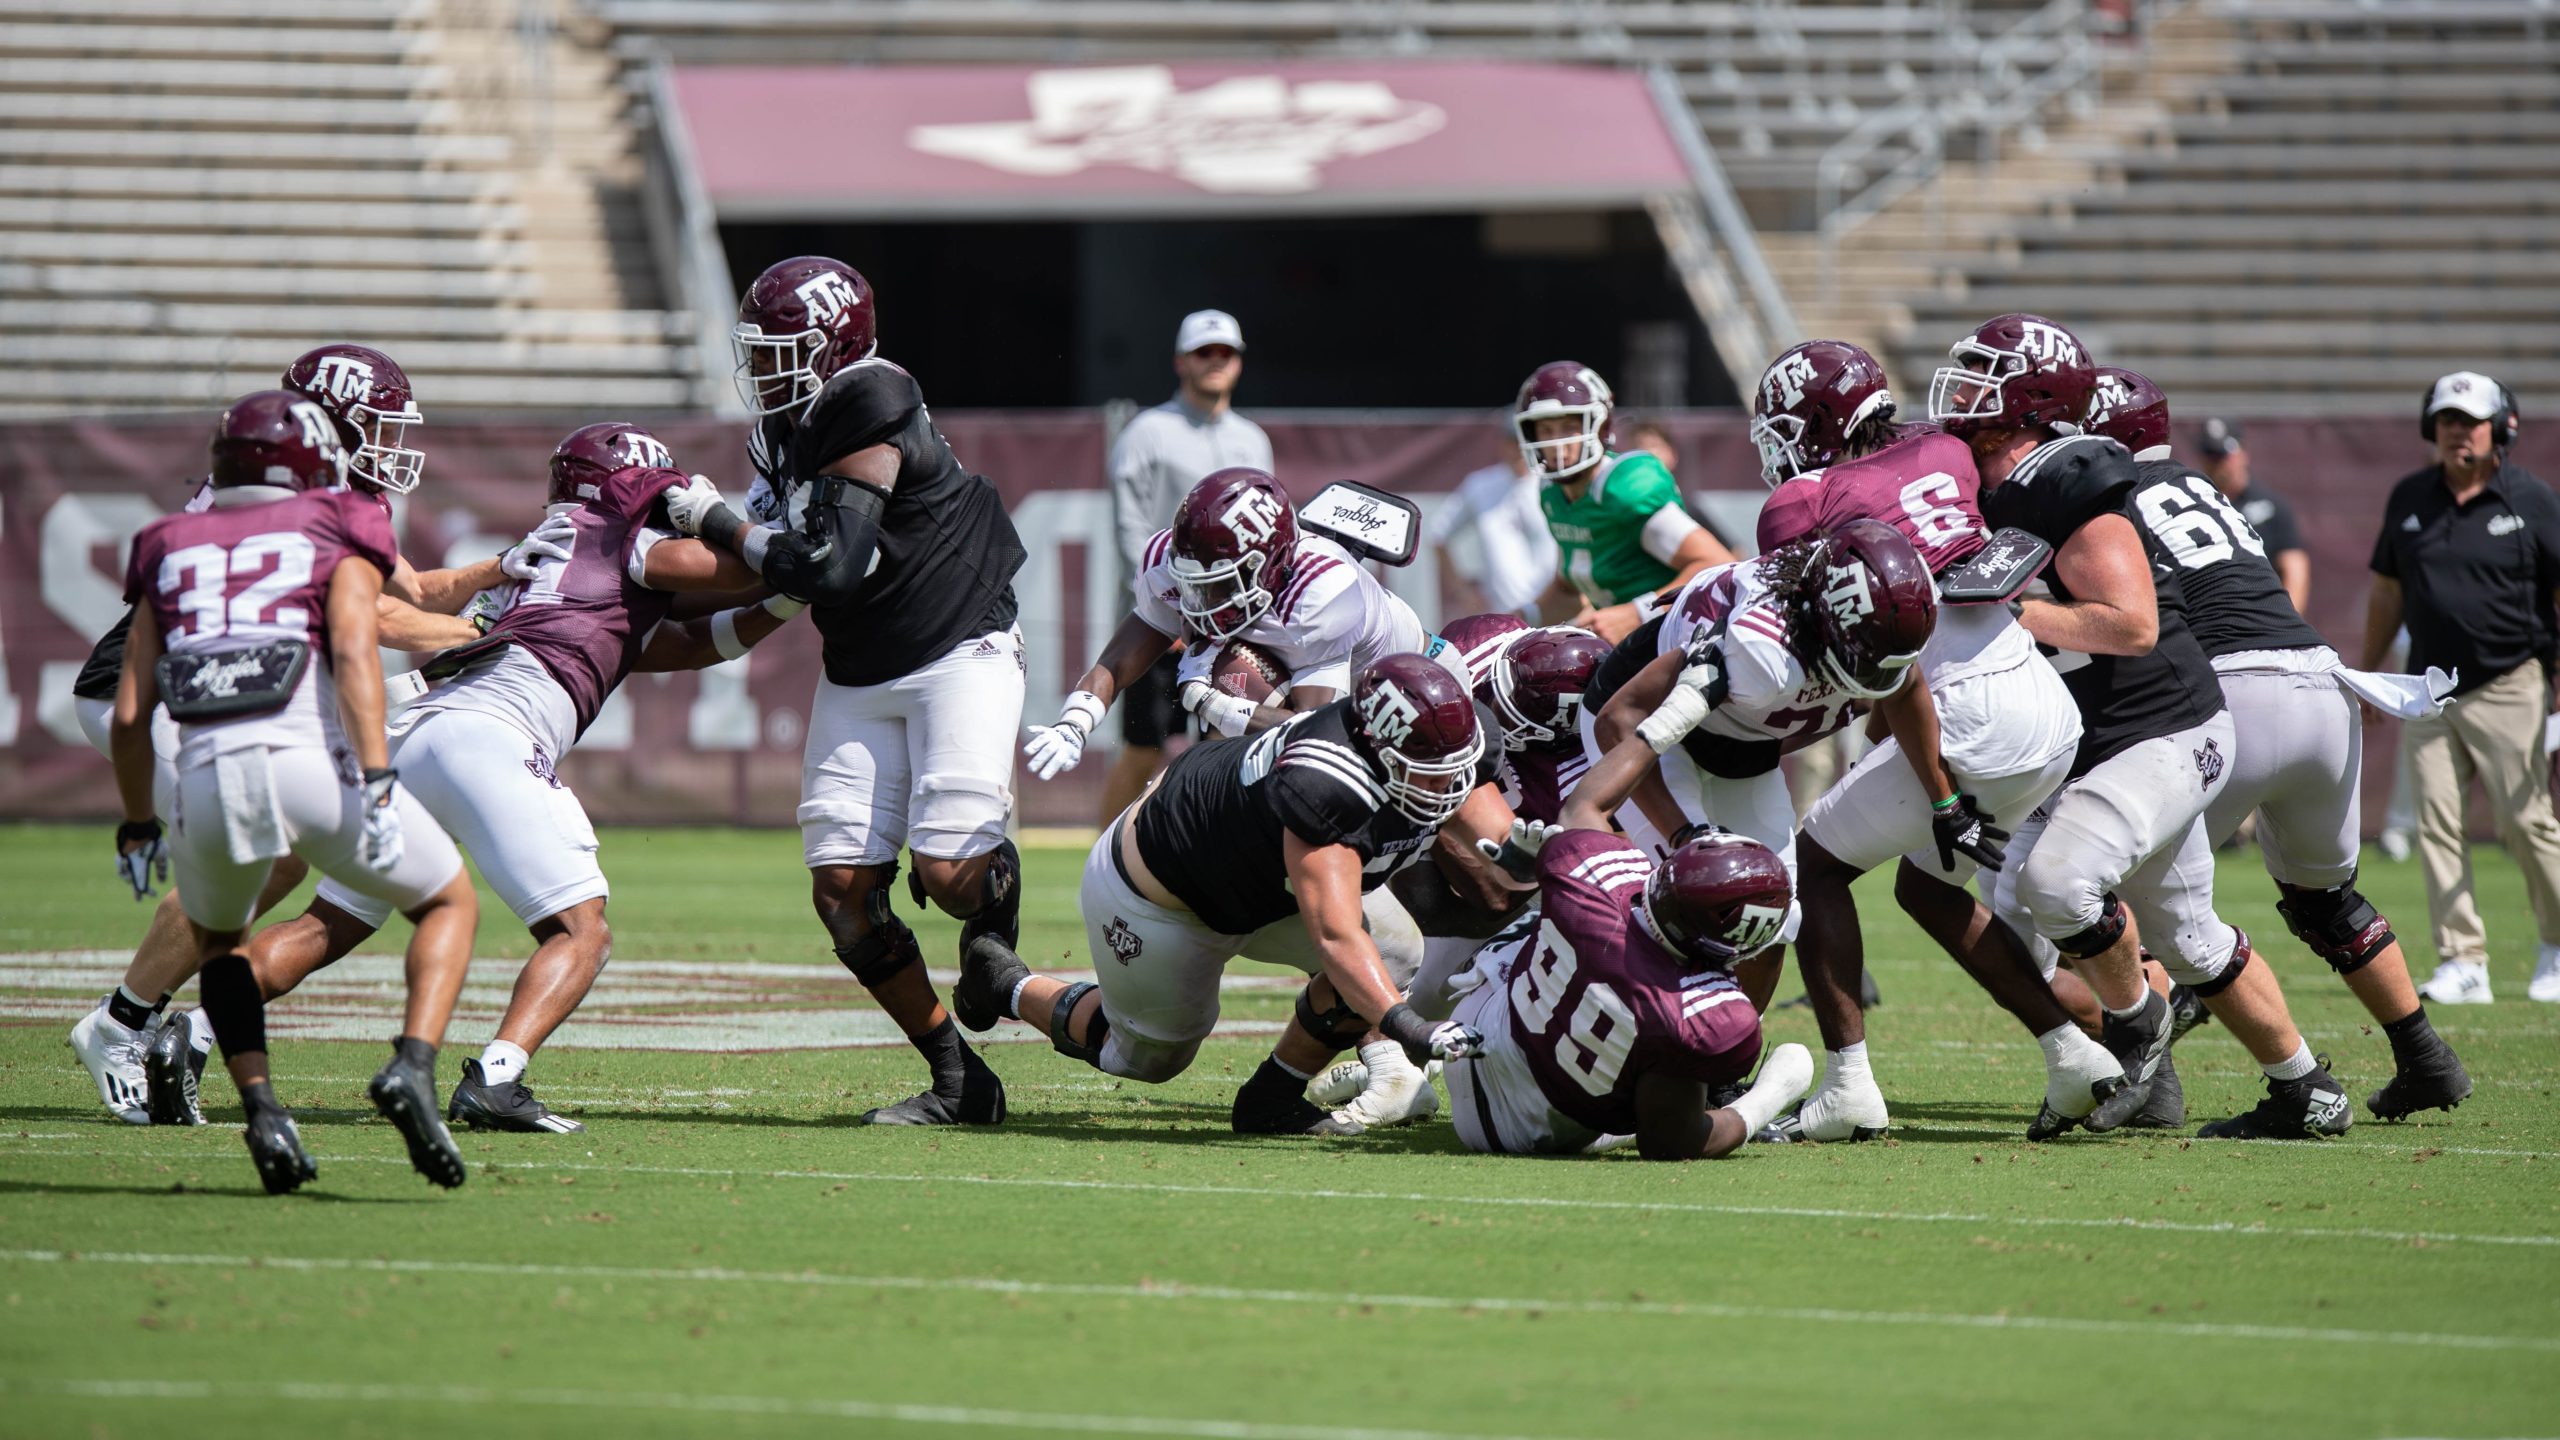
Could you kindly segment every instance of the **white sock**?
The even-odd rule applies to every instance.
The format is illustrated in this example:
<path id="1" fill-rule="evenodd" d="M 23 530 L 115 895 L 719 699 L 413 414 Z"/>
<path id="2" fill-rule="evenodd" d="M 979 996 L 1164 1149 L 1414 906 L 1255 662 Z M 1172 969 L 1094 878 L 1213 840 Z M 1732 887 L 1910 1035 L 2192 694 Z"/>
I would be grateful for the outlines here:
<path id="1" fill-rule="evenodd" d="M 1784 1045 L 1772 1052 L 1752 1087 L 1728 1107 L 1744 1122 L 1746 1135 L 1756 1135 L 1771 1123 L 1781 1111 L 1801 1097 L 1811 1080 L 1809 1056 L 1805 1055 L 1801 1046 Z"/>
<path id="2" fill-rule="evenodd" d="M 1872 1074 L 1869 1066 L 1866 1042 L 1860 1041 L 1837 1050 L 1825 1050 L 1825 1071 L 1822 1083 L 1825 1088 L 1841 1088 L 1860 1083 L 1872 1085 Z"/>
<path id="3" fill-rule="evenodd" d="M 503 1040 L 494 1040 L 484 1051 L 480 1060 L 484 1084 L 492 1086 L 513 1083 L 522 1077 L 529 1062 L 529 1055 L 522 1048 Z"/>
<path id="4" fill-rule="evenodd" d="M 2307 1040 L 2300 1040 L 2292 1055 L 2280 1062 L 2261 1065 L 2262 1072 L 2272 1080 L 2285 1081 L 2301 1079 L 2311 1074 L 2318 1067 Z"/>
<path id="5" fill-rule="evenodd" d="M 1314 1077 L 1310 1073 L 1301 1071 L 1278 1057 L 1276 1053 L 1269 1056 L 1271 1063 L 1287 1074 L 1302 1081 L 1311 1081 Z"/>
<path id="6" fill-rule="evenodd" d="M 2107 1015 L 2118 1020 L 2130 1020 L 2139 1016 L 2149 1003 L 2152 993 L 2146 988 L 2139 999 L 2129 1007 L 2121 1009 L 2111 1006 L 2102 1005 Z"/>

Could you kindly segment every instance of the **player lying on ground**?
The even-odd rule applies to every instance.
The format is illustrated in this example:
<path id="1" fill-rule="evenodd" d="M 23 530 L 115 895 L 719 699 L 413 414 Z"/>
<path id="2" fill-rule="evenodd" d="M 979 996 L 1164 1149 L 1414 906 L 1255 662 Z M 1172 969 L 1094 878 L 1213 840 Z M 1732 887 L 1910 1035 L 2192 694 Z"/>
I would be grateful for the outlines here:
<path id="1" fill-rule="evenodd" d="M 487 636 L 431 660 L 421 671 L 435 683 L 388 723 L 392 760 L 429 813 L 466 847 L 491 887 L 533 934 L 537 946 L 519 974 L 495 1039 L 465 1067 L 451 1098 L 448 1120 L 503 1130 L 577 1132 L 584 1127 L 549 1111 L 523 1082 L 532 1054 L 583 1000 L 609 957 L 608 893 L 593 829 L 557 767 L 626 675 L 668 649 L 657 637 L 684 624 L 670 615 L 678 593 L 723 594 L 760 586 L 735 555 L 671 534 L 664 525 L 664 496 L 689 484 L 664 445 L 639 426 L 610 422 L 582 427 L 562 441 L 551 457 L 546 516 L 568 522 L 565 558 L 544 560 L 531 581 L 497 593 Z M 271 1003 L 378 931 L 391 907 L 338 881 L 325 879 L 304 915 L 260 931 L 245 948 L 265 999 Z M 749 603 L 691 623 L 717 638 L 684 650 L 696 665 L 737 656 L 799 611 L 795 602 Z M 178 1078 L 156 1043 L 147 1069 L 154 1091 Z"/>
<path id="2" fill-rule="evenodd" d="M 196 971 L 196 948 L 180 901 L 174 892 L 163 895 L 120 986 L 74 1027 L 67 1042 L 90 1072 L 108 1109 L 129 1123 L 192 1123 L 193 1111 L 168 1094 L 169 1107 L 155 1115 L 148 1100 L 145 1048 L 154 1040 L 184 1041 L 190 1089 L 213 1040 L 207 1028 L 167 1030 L 169 998 Z M 328 344 L 302 354 L 284 373 L 281 387 L 313 400 L 339 421 L 341 442 L 351 449 L 347 487 L 375 498 L 388 514 L 391 496 L 409 494 L 421 479 L 424 455 L 404 442 L 408 428 L 423 423 L 408 376 L 386 354 L 358 344 Z M 464 642 L 477 633 L 455 617 L 476 594 L 509 578 L 528 579 L 536 562 L 560 554 L 557 534 L 538 530 L 497 557 L 467 566 L 419 572 L 402 557 L 385 578 L 378 608 L 378 637 L 387 648 L 425 653 Z M 99 640 L 74 683 L 75 715 L 90 744 L 109 759 L 108 727 L 132 616 L 130 610 Z M 173 793 L 178 728 L 162 710 L 154 712 L 155 793 L 166 801 Z M 308 870 L 298 856 L 278 857 L 255 910 L 260 915 L 303 882 Z M 169 878 L 164 854 L 133 873 L 138 880 Z M 212 504 L 211 486 L 200 484 L 185 508 L 200 512 Z"/>
<path id="3" fill-rule="evenodd" d="M 2391 925 L 2355 886 L 2360 841 L 2363 704 L 2370 703 L 2412 720 L 2442 704 L 2418 678 L 2351 672 L 2293 606 L 2255 528 L 2207 478 L 2170 458 L 2171 413 L 2165 395 L 2135 371 L 2099 367 L 2087 427 L 2131 450 L 2140 480 L 2125 513 L 2177 562 L 2192 629 L 2217 674 L 2235 726 L 2230 775 L 2205 812 L 2205 838 L 2219 848 L 2254 813 L 2261 858 L 2279 890 L 2278 910 L 2290 931 L 2335 970 L 2383 1030 L 2394 1057 L 2395 1075 L 2367 1100 L 2376 1117 L 2394 1120 L 2426 1108 L 2454 1108 L 2473 1088 L 2461 1061 L 2427 1019 Z M 2194 1004 L 2190 1025 L 2208 1012 Z"/>
<path id="4" fill-rule="evenodd" d="M 477 902 L 454 845 L 388 767 L 375 613 L 380 587 L 394 560 L 387 515 L 370 498 L 341 489 L 348 457 L 331 416 L 291 391 L 246 396 L 223 415 L 212 446 L 212 507 L 155 521 L 136 537 L 125 588 L 135 613 L 110 731 L 124 816 L 117 849 L 128 860 L 163 837 L 153 790 L 151 714 L 164 699 L 180 728 L 172 852 L 201 970 L 204 1007 L 249 1117 L 244 1139 L 268 1191 L 289 1192 L 317 1174 L 269 1080 L 263 1006 L 247 959 L 234 951 L 276 858 L 294 852 L 329 876 L 400 909 L 417 925 L 408 950 L 408 1012 L 392 1058 L 368 1087 L 377 1109 L 401 1131 L 418 1171 L 443 1187 L 464 1183 L 463 1160 L 438 1116 L 433 1059 L 469 962 Z"/>
<path id="5" fill-rule="evenodd" d="M 1977 872 L 1999 873 L 2007 834 L 2063 783 L 2083 729 L 2070 693 L 2007 606 L 2041 566 L 2046 547 L 2014 532 L 1994 539 L 1980 517 L 1977 474 L 1969 448 L 1930 425 L 1898 425 L 1882 367 L 1863 348 L 1822 339 L 1794 347 L 1771 364 L 1755 394 L 1753 434 L 1774 489 L 1759 518 L 1758 541 L 1764 553 L 1859 522 L 1888 525 L 1904 536 L 1927 567 L 1942 603 L 1918 662 L 1933 714 L 1907 717 L 1886 702 L 1886 716 L 1906 723 L 1853 766 L 1807 813 L 1798 834 L 1799 965 L 1826 1051 L 1822 1082 L 1802 1106 L 1773 1128 L 1772 1139 L 1851 1140 L 1883 1133 L 1891 1119 L 1869 1066 L 1861 998 L 1865 951 L 1852 882 L 1899 856 L 1894 892 L 1903 909 L 2039 1042 L 2047 1069 L 2045 1104 L 2064 1116 L 2083 1116 L 2126 1083 L 2121 1064 L 2082 1031 L 2054 995 L 2026 943 L 1965 888 Z"/>
<path id="6" fill-rule="evenodd" d="M 1239 1133 L 1334 1133 L 1330 1117 L 1303 1097 L 1308 1079 L 1374 1027 L 1418 1063 L 1472 1051 L 1477 1037 L 1460 1026 L 1429 1022 L 1404 1001 L 1363 921 L 1363 897 L 1426 852 L 1444 826 L 1468 840 L 1506 836 L 1513 817 L 1496 792 L 1484 721 L 1458 678 L 1422 655 L 1389 656 L 1360 673 L 1349 695 L 1270 732 L 1194 745 L 1095 843 L 1079 894 L 1097 979 L 1072 983 L 1032 973 L 1009 948 L 980 941 L 965 959 L 953 1005 L 974 1024 L 1011 1016 L 1048 1034 L 1059 1052 L 1121 1077 L 1159 1084 L 1185 1071 L 1216 1024 L 1222 971 L 1236 955 L 1288 965 L 1314 976 L 1278 1046 L 1236 1096 L 1230 1121 Z"/>
<path id="7" fill-rule="evenodd" d="M 1710 1092 L 1737 1084 L 1761 1057 L 1759 1016 L 1730 973 L 1734 960 L 1767 947 L 1783 923 L 1791 895 L 1784 865 L 1765 845 L 1714 829 L 1681 843 L 1658 864 L 1614 831 L 1611 816 L 1654 765 L 1657 752 L 1642 738 L 1630 738 L 1594 765 L 1563 808 L 1561 825 L 1517 821 L 1499 856 L 1536 878 L 1537 906 L 1455 979 L 1457 1022 L 1482 1037 L 1481 1053 L 1446 1064 L 1454 1126 L 1468 1148 L 1499 1153 L 1566 1154 L 1586 1151 L 1607 1136 L 1631 1136 L 1647 1160 L 1713 1159 L 1732 1153 L 1803 1093 L 1811 1078 L 1811 1057 L 1800 1044 L 1778 1046 L 1754 1084 L 1726 1107 L 1711 1108 Z"/>

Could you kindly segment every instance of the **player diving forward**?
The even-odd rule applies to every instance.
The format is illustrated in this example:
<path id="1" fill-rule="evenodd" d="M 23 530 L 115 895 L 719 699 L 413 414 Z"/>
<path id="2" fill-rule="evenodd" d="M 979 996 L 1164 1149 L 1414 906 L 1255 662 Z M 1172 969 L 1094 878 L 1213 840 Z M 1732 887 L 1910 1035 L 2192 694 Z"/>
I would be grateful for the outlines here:
<path id="1" fill-rule="evenodd" d="M 1499 1153 L 1566 1154 L 1586 1151 L 1607 1136 L 1632 1136 L 1645 1159 L 1714 1159 L 1733 1152 L 1806 1090 L 1813 1067 L 1802 1045 L 1778 1046 L 1752 1086 L 1727 1106 L 1710 1109 L 1709 1092 L 1738 1083 L 1761 1057 L 1759 1016 L 1730 973 L 1734 961 L 1768 947 L 1782 925 L 1791 900 L 1785 866 L 1768 847 L 1729 832 L 1712 830 L 1686 841 L 1657 863 L 1612 830 L 1611 814 L 1655 764 L 1656 752 L 1642 739 L 1629 739 L 1594 765 L 1564 807 L 1560 826 L 1520 820 L 1503 848 L 1509 863 L 1530 865 L 1537 884 L 1537 908 L 1485 948 L 1463 976 L 1455 1020 L 1483 1037 L 1482 1054 L 1446 1064 L 1455 1129 L 1468 1148 Z"/>
<path id="2" fill-rule="evenodd" d="M 746 502 L 754 524 L 726 505 L 706 480 L 669 502 L 676 528 L 736 552 L 778 593 L 807 602 L 824 643 L 824 672 L 812 700 L 799 817 L 815 907 L 839 959 L 921 1053 L 932 1077 L 927 1091 L 865 1115 L 870 1124 L 1000 1123 L 1006 1110 L 1002 1083 L 962 1037 L 936 996 L 913 932 L 890 908 L 900 850 L 912 853 L 911 895 L 961 919 L 961 950 L 982 933 L 1013 946 L 1019 930 L 1019 855 L 1005 831 L 1012 811 L 1013 750 L 1023 704 L 1024 666 L 1013 580 L 1026 554 L 993 484 L 963 468 L 932 421 L 915 378 L 876 354 L 874 295 L 862 276 L 834 259 L 800 256 L 767 268 L 742 297 L 735 333 L 741 391 L 758 420 L 749 442 L 757 477 Z"/>
<path id="3" fill-rule="evenodd" d="M 2291 603 L 2255 529 L 2209 480 L 2170 458 L 2170 405 L 2157 387 L 2134 371 L 2100 367 L 2088 427 L 2126 446 L 2141 478 L 2126 512 L 2176 561 L 2193 631 L 2219 678 L 2237 740 L 2229 777 L 2205 814 L 2205 838 L 2219 846 L 2254 812 L 2263 861 L 2279 891 L 2278 911 L 2293 934 L 2336 971 L 2381 1027 L 2393 1052 L 2396 1074 L 2367 1101 L 2376 1117 L 2396 1120 L 2423 1108 L 2454 1108 L 2473 1088 L 2459 1058 L 2428 1021 L 2389 921 L 2357 889 L 2362 724 L 2359 696 L 2404 718 L 2417 718 L 2438 704 L 2419 681 L 2351 672 Z"/>
<path id="4" fill-rule="evenodd" d="M 2005 836 L 2063 783 L 2083 730 L 2071 694 L 2004 603 L 2031 580 L 2047 549 L 2021 536 L 1990 537 L 1978 507 L 1979 478 L 1968 446 L 1930 426 L 1897 426 L 1883 368 L 1864 349 L 1840 341 L 1816 340 L 1795 347 L 1773 361 L 1756 392 L 1753 432 L 1774 490 L 1761 512 L 1757 537 L 1764 552 L 1862 520 L 1891 526 L 1909 540 L 1939 588 L 1938 618 L 1918 661 L 1931 697 L 1936 734 L 1898 735 L 1873 749 L 1812 806 L 1798 834 L 1799 964 L 1826 1050 L 1822 1083 L 1772 1138 L 1855 1139 L 1883 1133 L 1890 1117 L 1868 1061 L 1860 996 L 1864 946 L 1851 882 L 1899 856 L 1895 895 L 1904 909 L 2037 1039 L 2048 1069 L 2045 1103 L 2066 1116 L 2083 1116 L 2126 1083 L 2121 1065 L 2079 1028 L 2054 996 L 2027 945 L 1964 888 L 1979 866 L 1998 874 Z"/>
<path id="5" fill-rule="evenodd" d="M 1185 1071 L 1216 1024 L 1223 967 L 1240 953 L 1310 973 L 1288 1031 L 1235 1099 L 1230 1121 L 1239 1134 L 1333 1133 L 1328 1115 L 1304 1099 L 1305 1086 L 1330 1058 L 1374 1029 L 1402 1047 L 1411 1064 L 1472 1052 L 1478 1037 L 1460 1025 L 1430 1022 L 1405 1001 L 1362 923 L 1362 896 L 1421 855 L 1445 827 L 1470 840 L 1507 836 L 1512 818 L 1493 788 L 1494 766 L 1477 708 L 1456 676 L 1421 655 L 1393 655 L 1363 670 L 1346 697 L 1252 737 L 1221 737 L 1193 747 L 1104 832 L 1089 854 L 1079 898 L 1097 979 L 1070 983 L 1032 973 L 1010 949 L 981 939 L 966 957 L 953 1004 L 965 1013 L 1001 1013 L 1047 1034 L 1059 1052 L 1121 1077 L 1159 1084 Z"/>
<path id="6" fill-rule="evenodd" d="M 380 587 L 395 565 L 387 514 L 368 497 L 341 490 L 348 458 L 335 420 L 307 398 L 269 390 L 240 399 L 222 417 L 212 445 L 212 506 L 154 521 L 134 539 L 125 589 L 136 606 L 110 727 L 124 821 L 116 835 L 120 855 L 161 842 L 150 727 L 161 702 L 180 725 L 173 817 L 178 888 L 192 929 L 205 1009 L 247 1113 L 246 1141 L 266 1189 L 286 1193 L 317 1174 L 270 1082 L 263 1005 L 248 961 L 234 950 L 277 858 L 288 853 L 406 913 L 417 925 L 408 949 L 408 1010 L 392 1057 L 368 1087 L 376 1107 L 404 1135 L 414 1167 L 441 1187 L 464 1183 L 465 1165 L 437 1113 L 433 1059 L 469 962 L 477 902 L 455 846 L 388 766 L 375 613 Z"/>
<path id="7" fill-rule="evenodd" d="M 548 1110 L 523 1082 L 531 1055 L 583 1000 L 609 957 L 608 894 L 593 827 L 557 767 L 628 673 L 733 658 L 798 612 L 798 603 L 777 598 L 693 622 L 712 642 L 685 647 L 670 616 L 677 592 L 727 592 L 755 587 L 755 578 L 735 555 L 670 534 L 664 523 L 664 496 L 689 484 L 665 446 L 640 426 L 608 421 L 571 432 L 551 455 L 546 516 L 569 521 L 564 558 L 544 560 L 530 581 L 505 589 L 487 634 L 426 664 L 436 684 L 389 721 L 391 755 L 412 794 L 467 848 L 489 884 L 532 934 L 537 946 L 520 973 L 495 1039 L 463 1068 L 447 1117 L 480 1128 L 571 1133 L 584 1127 Z M 246 949 L 265 998 L 272 1002 L 376 932 L 389 918 L 390 905 L 330 878 L 303 915 L 259 932 Z M 180 1078 L 155 1044 L 148 1070 L 155 1092 Z"/>
<path id="8" fill-rule="evenodd" d="M 118 989 L 74 1026 L 67 1042 L 89 1070 L 108 1109 L 129 1123 L 193 1123 L 193 1109 L 175 1104 L 154 1115 L 148 1097 L 146 1046 L 188 1042 L 189 1086 L 213 1040 L 208 1029 L 173 1029 L 164 1023 L 169 997 L 195 972 L 196 951 L 183 908 L 175 893 L 164 895 Z M 314 401 L 335 418 L 350 455 L 345 484 L 388 510 L 391 498 L 414 490 L 422 475 L 424 455 L 406 442 L 408 429 L 423 423 L 408 376 L 390 357 L 370 347 L 335 342 L 314 348 L 291 362 L 280 386 Z M 467 566 L 421 572 L 399 557 L 384 579 L 377 612 L 380 643 L 398 650 L 433 651 L 469 638 L 474 633 L 453 617 L 480 591 L 531 574 L 534 563 L 559 553 L 554 536 L 537 531 L 497 557 Z M 133 614 L 130 609 L 99 640 L 73 683 L 75 715 L 91 744 L 109 759 L 109 720 Z M 173 797 L 178 727 L 161 711 L 153 716 L 156 794 Z M 260 914 L 302 883 L 308 868 L 289 853 L 276 859 L 256 910 Z M 125 874 L 143 899 L 154 867 L 167 880 L 166 851 L 147 848 Z M 197 513 L 212 506 L 211 485 L 199 485 L 185 509 Z"/>

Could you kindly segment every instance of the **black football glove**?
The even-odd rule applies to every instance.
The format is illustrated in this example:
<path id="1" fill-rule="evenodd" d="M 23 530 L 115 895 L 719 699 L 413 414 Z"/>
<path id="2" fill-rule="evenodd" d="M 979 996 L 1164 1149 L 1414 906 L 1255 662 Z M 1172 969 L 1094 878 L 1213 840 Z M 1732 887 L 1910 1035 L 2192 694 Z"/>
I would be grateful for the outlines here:
<path id="1" fill-rule="evenodd" d="M 1979 810 L 1971 796 L 1958 793 L 1951 803 L 1933 809 L 1931 820 L 1940 868 L 1952 870 L 1958 852 L 1972 859 L 1984 869 L 1996 873 L 2005 865 L 2005 845 L 2011 833 L 1990 823 L 1992 818 Z"/>

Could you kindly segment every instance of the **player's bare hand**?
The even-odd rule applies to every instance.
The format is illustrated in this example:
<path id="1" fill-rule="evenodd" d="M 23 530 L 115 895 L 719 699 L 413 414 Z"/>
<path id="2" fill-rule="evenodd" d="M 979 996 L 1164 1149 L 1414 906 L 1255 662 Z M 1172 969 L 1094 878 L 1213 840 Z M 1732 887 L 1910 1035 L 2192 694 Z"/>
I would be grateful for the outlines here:
<path id="1" fill-rule="evenodd" d="M 166 886 L 169 880 L 170 860 L 164 829 L 155 817 L 144 821 L 120 823 L 116 835 L 118 875 L 130 885 L 137 900 L 150 898 L 155 870 L 160 884 Z"/>
<path id="2" fill-rule="evenodd" d="M 534 579 L 541 564 L 547 560 L 566 561 L 571 555 L 575 537 L 575 516 L 564 511 L 547 515 L 532 531 L 499 556 L 500 571 L 513 580 L 526 581 Z"/>
<path id="3" fill-rule="evenodd" d="M 404 842 L 395 796 L 398 771 L 386 767 L 367 770 L 363 776 L 361 857 L 368 868 L 386 875 L 397 866 L 404 853 Z"/>
<path id="4" fill-rule="evenodd" d="M 1046 781 L 1078 764 L 1090 735 L 1104 714 L 1105 704 L 1089 691 L 1077 691 L 1069 697 L 1056 724 L 1034 728 L 1023 748 L 1033 774 Z"/>
<path id="5" fill-rule="evenodd" d="M 1575 618 L 1574 624 L 1590 631 L 1613 645 L 1623 640 L 1643 622 L 1637 608 L 1634 604 L 1621 604 L 1587 611 Z"/>

